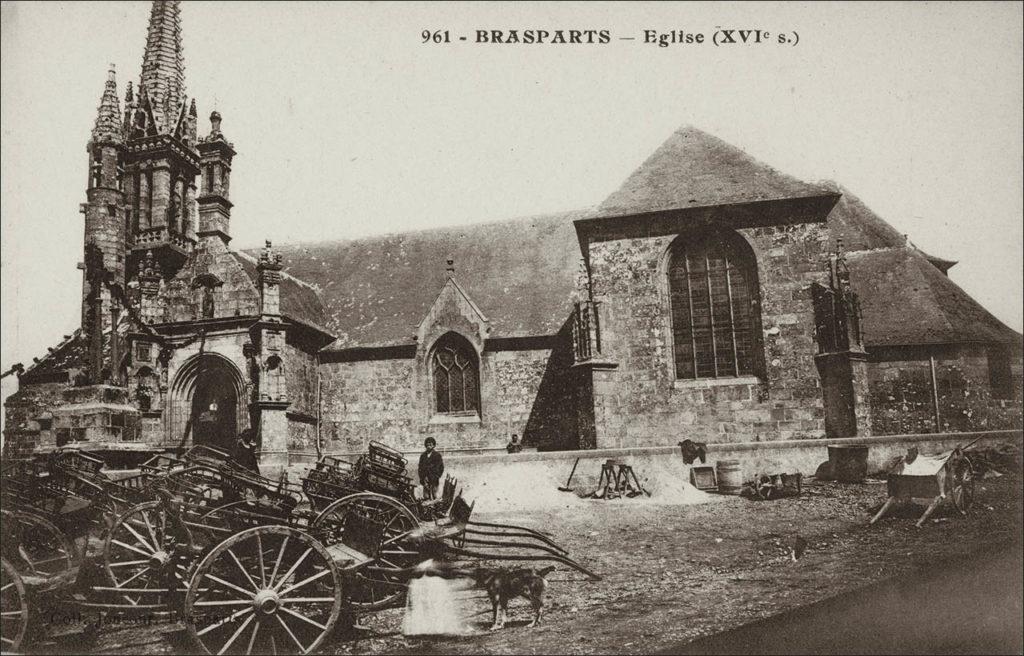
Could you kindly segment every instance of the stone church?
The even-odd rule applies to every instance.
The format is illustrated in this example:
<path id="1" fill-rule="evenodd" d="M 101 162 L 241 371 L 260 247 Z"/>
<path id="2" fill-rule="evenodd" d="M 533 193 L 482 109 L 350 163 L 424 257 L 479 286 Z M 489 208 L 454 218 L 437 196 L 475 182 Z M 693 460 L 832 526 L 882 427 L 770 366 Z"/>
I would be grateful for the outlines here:
<path id="1" fill-rule="evenodd" d="M 482 452 L 503 447 L 513 432 L 540 450 L 672 445 L 685 438 L 711 443 L 1012 428 L 1021 426 L 1021 335 L 1001 323 L 946 276 L 954 262 L 924 253 L 847 191 L 833 184 L 809 184 L 780 173 L 711 135 L 689 127 L 678 130 L 596 209 L 345 241 L 271 246 L 252 252 L 231 250 L 230 178 L 236 152 L 216 111 L 201 123 L 195 99 L 186 97 L 179 6 L 173 1 L 154 1 L 140 79 L 121 96 L 111 71 L 88 146 L 81 326 L 19 374 L 19 391 L 6 400 L 5 456 L 79 444 L 127 466 L 153 453 L 203 443 L 231 449 L 239 432 L 253 430 L 262 463 L 273 466 L 307 461 L 319 454 L 357 454 L 373 439 L 413 452 L 431 435 L 445 451 Z"/>

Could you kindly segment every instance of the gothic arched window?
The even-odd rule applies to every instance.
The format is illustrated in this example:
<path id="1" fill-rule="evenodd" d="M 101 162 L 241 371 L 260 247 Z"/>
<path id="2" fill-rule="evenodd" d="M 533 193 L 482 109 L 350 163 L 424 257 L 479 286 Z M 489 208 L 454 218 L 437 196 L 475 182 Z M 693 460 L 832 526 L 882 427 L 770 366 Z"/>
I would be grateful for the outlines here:
<path id="1" fill-rule="evenodd" d="M 694 240 L 683 237 L 676 240 L 670 251 L 668 273 L 676 379 L 688 379 L 732 377 L 762 374 L 762 360 L 760 308 L 756 261 L 748 244 L 736 233 L 717 233 Z"/>
<path id="2" fill-rule="evenodd" d="M 436 413 L 478 413 L 480 408 L 480 394 L 477 356 L 473 347 L 464 339 L 452 333 L 448 333 L 439 339 L 434 348 L 431 358 L 432 376 L 435 402 L 434 409 Z"/>

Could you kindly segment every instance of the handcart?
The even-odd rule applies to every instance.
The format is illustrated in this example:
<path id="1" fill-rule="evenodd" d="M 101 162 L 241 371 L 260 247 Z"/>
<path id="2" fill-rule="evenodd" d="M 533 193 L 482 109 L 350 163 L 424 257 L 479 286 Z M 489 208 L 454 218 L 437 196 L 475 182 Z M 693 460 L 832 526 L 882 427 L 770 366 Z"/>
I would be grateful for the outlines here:
<path id="1" fill-rule="evenodd" d="M 943 502 L 949 502 L 962 515 L 966 515 L 974 503 L 975 487 L 974 469 L 965 452 L 968 447 L 959 447 L 937 455 L 925 456 L 917 454 L 916 449 L 911 449 L 888 475 L 887 482 L 888 499 L 869 523 L 874 524 L 880 519 L 897 503 L 909 502 L 915 499 L 927 499 L 930 503 L 915 525 L 920 528 Z"/>

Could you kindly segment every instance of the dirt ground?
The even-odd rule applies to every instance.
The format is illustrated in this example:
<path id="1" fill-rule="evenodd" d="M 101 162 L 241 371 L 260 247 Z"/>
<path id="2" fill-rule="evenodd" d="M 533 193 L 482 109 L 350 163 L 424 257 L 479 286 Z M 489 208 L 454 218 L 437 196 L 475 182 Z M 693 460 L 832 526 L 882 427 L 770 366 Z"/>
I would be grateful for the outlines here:
<path id="1" fill-rule="evenodd" d="M 712 502 L 696 505 L 660 505 L 642 499 L 594 500 L 557 511 L 477 514 L 475 518 L 529 525 L 549 531 L 581 562 L 604 576 L 596 583 L 562 567 L 551 574 L 544 622 L 537 628 L 526 628 L 530 613 L 526 600 L 515 601 L 510 608 L 508 625 L 503 631 L 489 632 L 489 605 L 484 598 L 477 601 L 480 613 L 473 620 L 476 636 L 413 640 L 400 635 L 402 608 L 366 617 L 356 639 L 333 641 L 323 651 L 330 654 L 431 653 L 469 654 L 620 653 L 651 653 L 917 570 L 924 571 L 951 559 L 966 558 L 998 545 L 1021 544 L 1022 526 L 1021 476 L 1015 472 L 1000 477 L 978 481 L 975 507 L 967 518 L 941 508 L 921 530 L 913 525 L 923 506 L 910 507 L 868 527 L 871 512 L 884 501 L 886 492 L 882 480 L 855 485 L 808 481 L 801 497 L 768 502 L 753 502 L 737 497 L 715 496 Z M 182 649 L 171 627 L 112 630 L 100 637 L 97 653 L 171 653 Z M 809 543 L 804 557 L 795 563 L 788 556 L 788 546 L 797 535 Z M 43 649 L 60 650 L 75 646 L 72 633 Z"/>

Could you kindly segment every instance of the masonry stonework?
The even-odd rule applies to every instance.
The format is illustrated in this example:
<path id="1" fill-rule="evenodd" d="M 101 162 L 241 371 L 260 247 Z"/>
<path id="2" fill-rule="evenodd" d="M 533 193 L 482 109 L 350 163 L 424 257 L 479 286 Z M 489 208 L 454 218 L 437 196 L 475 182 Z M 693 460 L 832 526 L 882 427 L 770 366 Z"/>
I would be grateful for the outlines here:
<path id="1" fill-rule="evenodd" d="M 809 289 L 811 282 L 822 281 L 828 232 L 818 223 L 739 230 L 756 254 L 761 295 L 761 314 L 767 375 L 763 380 L 753 377 L 700 380 L 674 380 L 665 259 L 675 236 L 606 238 L 589 244 L 594 299 L 600 301 L 604 356 L 619 364 L 617 368 L 595 375 L 599 447 L 667 445 L 686 438 L 710 442 L 730 442 L 821 437 L 824 427 L 820 380 L 814 364 L 813 310 Z"/>
<path id="2" fill-rule="evenodd" d="M 922 433 L 1009 429 L 1022 428 L 1020 370 L 1017 366 L 1010 398 L 995 398 L 990 385 L 989 364 L 985 348 L 978 346 L 937 346 L 929 348 L 905 349 L 889 349 L 880 352 L 878 357 L 900 358 L 871 361 L 868 366 L 874 433 L 881 434 Z M 932 374 L 934 365 L 934 388 Z"/>

